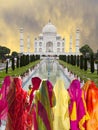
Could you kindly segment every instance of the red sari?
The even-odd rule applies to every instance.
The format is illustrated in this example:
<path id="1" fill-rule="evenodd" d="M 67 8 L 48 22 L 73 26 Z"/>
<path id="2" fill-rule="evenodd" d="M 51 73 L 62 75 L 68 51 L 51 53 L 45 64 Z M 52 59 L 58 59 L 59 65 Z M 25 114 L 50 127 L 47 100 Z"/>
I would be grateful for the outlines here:
<path id="1" fill-rule="evenodd" d="M 14 80 L 13 91 L 9 91 L 9 96 L 10 96 L 9 100 L 8 104 L 9 103 L 8 117 L 8 121 L 7 130 L 26 130 L 26 121 L 27 117 L 26 106 L 26 102 L 27 92 L 25 92 L 22 88 L 22 83 L 21 79 L 17 78 L 14 78 Z M 11 93 L 11 97 L 10 95 Z"/>

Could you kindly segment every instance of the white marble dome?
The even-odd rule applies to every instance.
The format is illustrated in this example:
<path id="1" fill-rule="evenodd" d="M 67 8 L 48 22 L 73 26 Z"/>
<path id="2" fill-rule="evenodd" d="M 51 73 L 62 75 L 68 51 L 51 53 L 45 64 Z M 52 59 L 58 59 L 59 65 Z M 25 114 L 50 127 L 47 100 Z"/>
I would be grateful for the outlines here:
<path id="1" fill-rule="evenodd" d="M 50 34 L 54 33 L 53 34 L 55 33 L 56 35 L 57 31 L 57 30 L 55 26 L 50 22 L 44 26 L 42 32 L 45 33 L 52 33 Z"/>

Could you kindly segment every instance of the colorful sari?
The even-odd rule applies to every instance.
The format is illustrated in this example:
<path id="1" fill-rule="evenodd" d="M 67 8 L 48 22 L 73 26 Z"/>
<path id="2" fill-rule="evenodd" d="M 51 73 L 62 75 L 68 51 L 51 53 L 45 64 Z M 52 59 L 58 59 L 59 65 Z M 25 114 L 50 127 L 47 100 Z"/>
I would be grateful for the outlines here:
<path id="1" fill-rule="evenodd" d="M 10 76 L 6 76 L 4 79 L 0 92 L 0 120 L 2 120 L 6 119 L 8 111 L 8 106 L 7 97 L 11 83 L 12 78 Z"/>
<path id="2" fill-rule="evenodd" d="M 52 109 L 51 109 L 55 104 L 55 98 L 53 90 L 53 87 L 51 83 L 49 83 L 51 82 L 47 80 L 43 80 L 41 84 L 40 89 L 36 91 L 34 99 L 35 100 L 36 108 L 37 121 L 38 125 L 38 130 L 53 130 L 53 116 Z"/>
<path id="3" fill-rule="evenodd" d="M 90 119 L 87 121 L 86 126 L 86 130 L 98 130 L 98 89 L 96 85 L 95 85 L 93 81 L 90 81 L 86 83 L 85 86 L 85 87 L 89 88 L 87 90 L 86 98 L 87 110 L 90 116 Z"/>
<path id="4" fill-rule="evenodd" d="M 22 82 L 20 78 L 14 78 L 14 82 L 13 89 L 12 88 L 10 92 L 9 90 L 8 102 L 9 106 L 8 115 L 8 120 L 6 128 L 6 130 L 26 130 L 26 123 L 27 117 L 26 106 L 26 102 L 27 92 L 25 92 L 22 88 Z"/>
<path id="5" fill-rule="evenodd" d="M 71 130 L 85 130 L 85 124 L 86 120 L 90 119 L 89 118 L 86 108 L 86 104 L 84 98 L 84 94 L 80 87 L 80 82 L 76 79 L 77 80 L 73 80 L 70 86 L 68 92 L 69 90 L 70 98 L 69 112 L 70 114 L 70 122 Z"/>
<path id="6" fill-rule="evenodd" d="M 68 107 L 70 98 L 68 92 L 65 88 L 64 81 L 62 79 L 58 79 L 54 87 L 54 91 L 56 98 L 56 105 L 53 109 L 54 117 L 53 126 L 54 130 L 70 130 L 70 125 L 69 112 Z"/>

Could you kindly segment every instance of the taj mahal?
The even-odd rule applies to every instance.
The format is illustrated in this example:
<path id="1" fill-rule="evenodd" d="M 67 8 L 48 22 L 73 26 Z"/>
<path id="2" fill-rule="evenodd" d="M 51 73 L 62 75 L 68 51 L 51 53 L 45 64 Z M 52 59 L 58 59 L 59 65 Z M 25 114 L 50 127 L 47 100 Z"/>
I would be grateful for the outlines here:
<path id="1" fill-rule="evenodd" d="M 56 29 L 55 25 L 52 24 L 50 20 L 43 28 L 42 31 L 36 39 L 35 37 L 34 44 L 34 50 L 33 54 L 43 56 L 43 55 L 48 56 L 48 55 L 53 56 L 58 55 L 56 56 L 63 55 L 78 55 L 80 54 L 79 50 L 80 36 L 80 32 L 78 28 L 76 31 L 76 39 L 75 48 L 75 52 L 71 51 L 73 50 L 72 45 L 73 44 L 72 40 L 72 36 L 70 35 L 69 51 L 70 52 L 65 52 L 66 45 L 66 41 L 64 37 L 63 39 L 60 35 L 60 34 L 57 33 L 57 27 Z M 23 34 L 23 29 L 21 29 L 20 32 L 20 53 L 24 53 L 23 50 L 24 50 L 23 47 L 24 49 Z M 28 50 L 27 54 L 31 54 L 30 51 L 30 37 L 28 36 L 27 42 L 27 46 Z"/>

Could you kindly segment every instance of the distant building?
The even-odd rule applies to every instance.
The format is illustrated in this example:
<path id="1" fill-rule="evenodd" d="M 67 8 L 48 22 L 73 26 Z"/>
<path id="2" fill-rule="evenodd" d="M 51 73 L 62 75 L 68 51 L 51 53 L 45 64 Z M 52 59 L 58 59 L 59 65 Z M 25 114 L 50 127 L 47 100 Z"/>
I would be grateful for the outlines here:
<path id="1" fill-rule="evenodd" d="M 35 38 L 34 45 L 34 51 L 35 49 L 34 53 L 36 54 L 45 55 L 56 55 L 65 54 L 64 47 L 65 49 L 65 39 L 62 39 L 60 35 L 58 33 L 57 35 L 57 30 L 55 26 L 49 21 L 49 23 L 43 27 L 42 32 L 43 33 L 39 34 L 38 38 Z"/>
<path id="2" fill-rule="evenodd" d="M 39 34 L 38 38 L 35 38 L 34 45 L 34 54 L 45 55 L 66 55 L 64 54 L 69 55 L 74 54 L 78 55 L 79 53 L 79 31 L 80 30 L 76 31 L 76 52 L 73 53 L 72 50 L 72 36 L 70 39 L 70 45 L 69 52 L 65 52 L 65 50 L 66 42 L 64 38 L 60 38 L 62 37 L 58 34 L 57 35 L 57 30 L 55 26 L 49 21 L 48 24 L 47 24 L 43 27 L 42 32 L 43 33 Z"/>
<path id="3" fill-rule="evenodd" d="M 73 52 L 72 43 L 73 45 L 72 40 L 72 35 L 70 35 L 69 50 L 69 52 L 65 52 L 66 44 L 66 42 L 64 38 L 60 38 L 62 37 L 57 33 L 57 30 L 55 26 L 49 21 L 48 24 L 45 25 L 42 30 L 41 34 L 39 34 L 39 35 L 36 39 L 35 37 L 34 44 L 34 52 L 33 54 L 37 54 L 43 56 L 43 55 L 48 56 L 48 55 L 52 56 L 56 55 L 60 56 L 58 55 L 78 55 L 80 54 L 79 50 L 80 38 L 80 32 L 78 28 L 76 31 L 76 39 L 75 52 Z M 23 28 L 21 28 L 20 31 L 20 53 L 24 53 L 24 43 L 23 32 Z M 32 54 L 32 51 L 31 53 L 30 50 L 30 38 L 28 35 L 27 44 L 27 49 L 29 51 L 24 54 Z"/>

